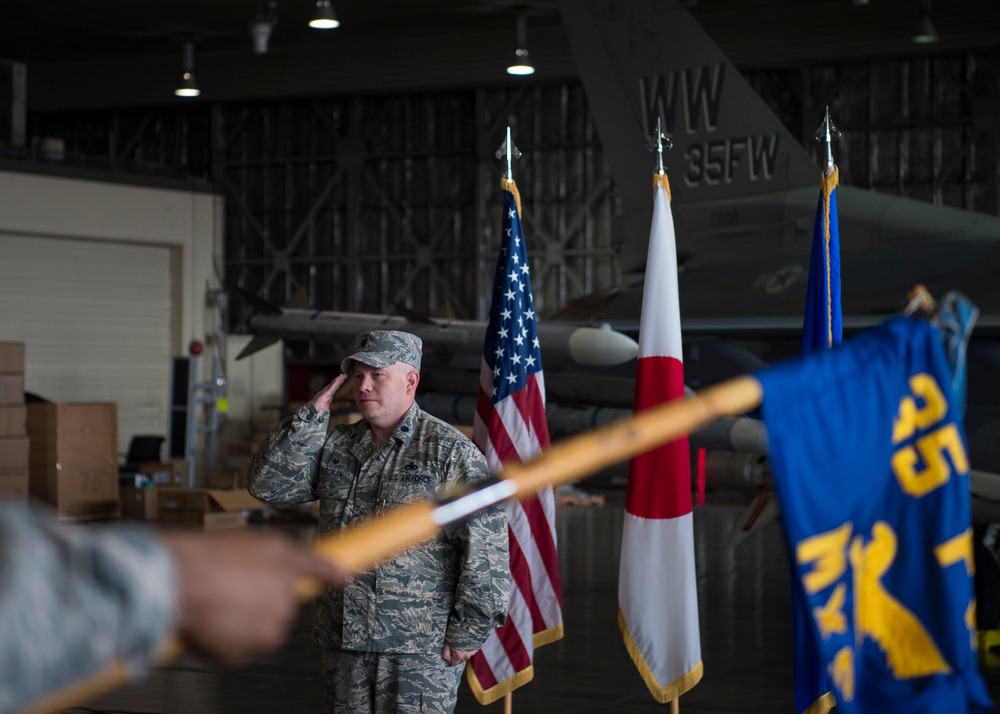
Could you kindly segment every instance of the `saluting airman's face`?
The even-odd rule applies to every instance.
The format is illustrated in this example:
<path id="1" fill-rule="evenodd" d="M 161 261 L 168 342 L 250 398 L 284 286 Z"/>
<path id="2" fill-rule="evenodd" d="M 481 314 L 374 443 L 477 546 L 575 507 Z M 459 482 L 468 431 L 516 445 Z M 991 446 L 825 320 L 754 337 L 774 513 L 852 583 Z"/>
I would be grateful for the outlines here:
<path id="1" fill-rule="evenodd" d="M 368 423 L 378 429 L 387 429 L 394 428 L 404 416 L 414 401 L 416 388 L 419 381 L 419 373 L 412 366 L 399 362 L 385 368 L 373 367 L 355 360 L 352 369 L 354 396 L 359 410 Z"/>

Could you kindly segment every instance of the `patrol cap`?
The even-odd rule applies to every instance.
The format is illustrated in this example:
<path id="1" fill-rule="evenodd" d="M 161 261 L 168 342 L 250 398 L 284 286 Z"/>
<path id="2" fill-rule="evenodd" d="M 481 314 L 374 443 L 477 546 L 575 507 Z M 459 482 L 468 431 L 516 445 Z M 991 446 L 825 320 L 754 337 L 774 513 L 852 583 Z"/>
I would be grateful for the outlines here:
<path id="1" fill-rule="evenodd" d="M 341 361 L 341 371 L 348 375 L 353 359 L 373 367 L 387 367 L 398 362 L 403 362 L 419 370 L 421 365 L 422 343 L 420 338 L 408 332 L 396 331 L 374 330 L 357 335 L 354 342 L 354 353 Z"/>

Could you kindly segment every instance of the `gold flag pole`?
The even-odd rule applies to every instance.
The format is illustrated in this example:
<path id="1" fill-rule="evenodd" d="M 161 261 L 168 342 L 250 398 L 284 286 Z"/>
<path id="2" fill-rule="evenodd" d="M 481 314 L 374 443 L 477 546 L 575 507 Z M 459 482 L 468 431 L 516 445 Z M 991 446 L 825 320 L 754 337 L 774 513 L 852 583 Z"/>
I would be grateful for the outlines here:
<path id="1" fill-rule="evenodd" d="M 432 537 L 444 526 L 511 497 L 520 499 L 534 495 L 543 485 L 557 486 L 591 474 L 609 465 L 628 459 L 697 429 L 720 417 L 742 413 L 759 405 L 763 395 L 760 383 L 752 376 L 741 376 L 703 390 L 690 399 L 666 402 L 628 417 L 559 442 L 529 461 L 504 465 L 502 473 L 468 492 L 441 502 L 426 502 L 411 504 L 387 513 L 378 519 L 360 524 L 341 533 L 319 538 L 312 545 L 314 551 L 338 565 L 346 574 L 368 569 L 390 555 Z M 123 663 L 116 662 L 94 675 L 33 703 L 21 714 L 50 714 L 68 708 L 120 686 L 129 680 L 129 670 Z M 161 662 L 177 656 L 185 648 L 180 638 L 172 635 L 160 646 Z M 304 600 L 315 596 L 320 588 L 315 582 L 303 583 L 301 590 Z"/>

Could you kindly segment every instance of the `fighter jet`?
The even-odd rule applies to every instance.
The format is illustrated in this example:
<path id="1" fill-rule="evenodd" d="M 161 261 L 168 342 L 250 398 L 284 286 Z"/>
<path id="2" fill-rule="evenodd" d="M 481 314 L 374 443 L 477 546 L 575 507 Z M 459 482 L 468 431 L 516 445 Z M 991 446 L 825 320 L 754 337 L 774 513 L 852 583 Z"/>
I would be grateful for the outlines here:
<path id="1" fill-rule="evenodd" d="M 654 3 L 562 0 L 560 8 L 607 160 L 617 183 L 622 206 L 617 232 L 623 269 L 642 273 L 652 209 L 650 182 L 653 160 L 645 148 L 658 118 L 675 147 L 664 158 L 670 178 L 678 252 L 682 263 L 681 308 L 684 319 L 801 317 L 821 166 L 791 134 L 678 0 Z M 987 316 L 1000 312 L 1000 290 L 995 289 L 991 271 L 1000 256 L 1000 218 L 850 187 L 842 180 L 838 192 L 843 264 L 844 312 L 847 316 L 885 315 L 897 311 L 914 284 L 923 283 L 935 294 L 961 289 Z M 606 293 L 600 306 L 602 316 L 619 321 L 637 318 L 639 288 Z"/>
<path id="2" fill-rule="evenodd" d="M 618 187 L 622 208 L 615 230 L 623 268 L 638 279 L 577 300 L 564 307 L 553 319 L 605 322 L 628 334 L 637 334 L 652 206 L 650 180 L 654 161 L 646 149 L 659 123 L 675 148 L 666 156 L 679 260 L 679 287 L 686 381 L 689 387 L 703 387 L 799 352 L 814 221 L 822 167 L 790 133 L 678 0 L 650 3 L 603 0 L 560 0 L 560 9 L 603 147 Z M 837 190 L 841 248 L 842 304 L 846 334 L 876 324 L 904 307 L 912 287 L 921 282 L 935 295 L 959 289 L 981 308 L 979 325 L 969 349 L 969 394 L 966 422 L 972 471 L 973 510 L 978 523 L 1000 518 L 1000 345 L 996 338 L 1000 315 L 1000 290 L 992 274 L 1000 261 L 1000 218 L 854 188 L 841 182 Z M 690 437 L 692 445 L 710 449 L 705 463 L 708 484 L 725 489 L 737 488 L 757 494 L 723 543 L 730 548 L 779 515 L 776 499 L 767 487 L 767 436 L 757 419 L 743 417 L 724 420 Z"/>
<path id="3" fill-rule="evenodd" d="M 698 388 L 799 351 L 813 225 L 822 167 L 794 137 L 678 0 L 650 3 L 601 0 L 560 0 L 560 9 L 602 145 L 618 187 L 623 210 L 615 228 L 623 267 L 638 280 L 571 302 L 552 319 L 606 322 L 629 335 L 637 333 L 644 267 L 652 208 L 650 178 L 655 161 L 646 148 L 658 119 L 675 147 L 663 157 L 670 180 L 680 271 L 680 305 L 685 344 L 685 371 L 689 386 Z M 966 422 L 973 468 L 1000 473 L 1000 344 L 995 340 L 1000 319 L 1000 289 L 994 275 L 1000 260 L 1000 218 L 855 188 L 841 181 L 838 188 L 844 324 L 846 333 L 875 324 L 905 307 L 907 294 L 919 282 L 937 296 L 954 289 L 967 295 L 982 311 L 969 353 L 969 404 Z"/>

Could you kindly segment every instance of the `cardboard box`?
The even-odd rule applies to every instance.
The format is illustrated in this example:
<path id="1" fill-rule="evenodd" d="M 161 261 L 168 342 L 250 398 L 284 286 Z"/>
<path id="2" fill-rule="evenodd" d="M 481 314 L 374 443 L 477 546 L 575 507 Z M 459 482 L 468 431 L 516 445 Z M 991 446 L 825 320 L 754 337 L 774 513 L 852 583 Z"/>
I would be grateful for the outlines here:
<path id="1" fill-rule="evenodd" d="M 263 504 L 244 490 L 231 490 L 200 488 L 158 488 L 158 520 L 163 525 L 205 530 L 213 530 L 242 527 L 246 525 L 246 511 L 263 508 Z"/>
<path id="2" fill-rule="evenodd" d="M 181 486 L 185 485 L 186 462 L 180 458 L 165 462 L 153 462 L 141 464 L 137 473 L 148 477 L 158 486 Z"/>
<path id="3" fill-rule="evenodd" d="M 0 500 L 27 500 L 29 492 L 29 479 L 26 467 L 21 473 L 11 472 L 0 474 Z"/>
<path id="4" fill-rule="evenodd" d="M 24 436 L 6 436 L 0 438 L 0 476 L 27 473 L 29 468 L 29 439 Z"/>
<path id="5" fill-rule="evenodd" d="M 0 342 L 0 372 L 21 373 L 25 372 L 25 343 L 21 342 Z"/>
<path id="6" fill-rule="evenodd" d="M 120 491 L 121 501 L 121 513 L 123 518 L 133 520 L 143 521 L 156 520 L 158 513 L 158 490 L 154 487 L 137 488 L 133 487 L 122 487 Z"/>
<path id="7" fill-rule="evenodd" d="M 0 373 L 0 404 L 24 404 L 24 377 L 23 373 Z"/>
<path id="8" fill-rule="evenodd" d="M 120 513 L 120 504 L 117 441 L 117 412 L 115 403 L 28 403 L 27 431 L 30 441 L 29 463 L 30 495 L 56 507 L 60 516 L 75 518 L 117 517 Z"/>
<path id="9" fill-rule="evenodd" d="M 24 436 L 27 434 L 26 429 L 26 407 L 23 403 L 12 405 L 0 405 L 0 436 Z"/>

